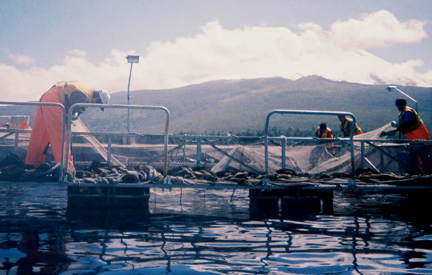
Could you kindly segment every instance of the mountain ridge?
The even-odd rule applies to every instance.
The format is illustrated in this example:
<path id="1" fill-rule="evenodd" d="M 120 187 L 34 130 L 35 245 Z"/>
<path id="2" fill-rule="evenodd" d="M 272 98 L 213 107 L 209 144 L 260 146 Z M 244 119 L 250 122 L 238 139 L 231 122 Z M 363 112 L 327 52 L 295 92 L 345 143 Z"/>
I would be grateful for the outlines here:
<path id="1" fill-rule="evenodd" d="M 217 134 L 227 134 L 262 133 L 267 114 L 274 109 L 311 110 L 332 111 L 345 111 L 353 113 L 356 117 L 359 125 L 364 131 L 370 131 L 397 119 L 399 114 L 394 104 L 395 99 L 403 96 L 396 92 L 387 92 L 387 85 L 371 85 L 329 80 L 319 76 L 308 76 L 296 80 L 292 80 L 281 77 L 242 79 L 234 79 L 216 80 L 177 88 L 156 90 L 137 90 L 131 91 L 131 104 L 164 106 L 170 110 L 170 133 Z M 326 122 L 337 136 L 340 123 L 336 117 L 302 115 L 275 115 L 271 120 L 270 128 L 279 130 L 283 135 L 289 130 L 298 129 L 312 135 L 317 126 L 322 122 Z M 106 108 L 104 112 L 94 109 L 90 109 L 80 116 L 90 130 L 101 132 L 126 131 L 127 110 Z M 152 133 L 159 134 L 163 132 L 164 118 L 162 114 L 155 111 L 142 111 L 130 110 L 131 131 L 139 133 Z M 431 109 L 431 99 L 432 90 L 428 88 L 408 86 L 399 86 L 400 89 L 419 101 L 419 112 L 429 129 Z M 111 94 L 111 104 L 127 104 L 127 92 L 123 91 Z M 19 114 L 25 113 L 21 107 Z M 2 108 L 0 114 L 7 112 Z"/>

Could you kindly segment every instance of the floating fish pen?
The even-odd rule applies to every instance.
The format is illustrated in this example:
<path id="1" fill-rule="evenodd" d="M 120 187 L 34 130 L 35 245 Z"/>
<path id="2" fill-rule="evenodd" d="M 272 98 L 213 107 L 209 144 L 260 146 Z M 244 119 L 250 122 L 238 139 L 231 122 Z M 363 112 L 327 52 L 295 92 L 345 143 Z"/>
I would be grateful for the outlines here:
<path id="1" fill-rule="evenodd" d="M 351 117 L 355 124 L 355 116 L 347 112 L 304 111 L 298 110 L 274 110 L 267 115 L 263 137 L 210 136 L 196 135 L 169 135 L 169 110 L 159 106 L 121 105 L 104 105 L 105 108 L 139 109 L 162 110 L 166 118 L 164 133 L 160 135 L 150 135 L 135 133 L 90 132 L 80 120 L 71 122 L 72 113 L 64 111 L 65 126 L 63 139 L 66 149 L 74 140 L 72 152 L 77 170 L 74 180 L 67 180 L 67 163 L 56 166 L 48 164 L 39 169 L 23 168 L 23 161 L 28 143 L 29 130 L 7 128 L 0 129 L 1 154 L 0 169 L 0 179 L 3 183 L 20 182 L 46 182 L 68 187 L 70 208 L 83 213 L 120 211 L 120 215 L 132 215 L 143 218 L 148 217 L 149 188 L 159 188 L 165 190 L 192 188 L 232 190 L 233 194 L 240 189 L 249 191 L 251 213 L 258 212 L 253 209 L 267 208 L 271 212 L 280 215 L 293 209 L 309 210 L 320 213 L 332 211 L 334 192 L 352 194 L 401 194 L 409 196 L 413 203 L 429 203 L 432 192 L 432 178 L 426 170 L 429 157 L 430 141 L 393 140 L 380 137 L 380 133 L 391 126 L 387 125 L 373 131 L 355 137 L 352 131 L 349 138 L 327 139 L 288 137 L 269 137 L 268 130 L 270 117 L 277 114 L 330 116 L 343 115 Z M 414 153 L 427 155 L 422 168 L 412 157 Z M 92 108 L 102 106 L 98 104 L 75 104 L 79 107 Z M 16 103 L 0 102 L 0 104 L 39 105 L 44 103 Z M 64 159 L 68 159 L 69 152 L 63 152 Z M 127 141 L 116 145 L 113 140 Z M 137 214 L 136 208 L 145 209 Z M 72 218 L 74 214 L 68 211 Z M 100 142 L 97 137 L 105 142 Z"/>

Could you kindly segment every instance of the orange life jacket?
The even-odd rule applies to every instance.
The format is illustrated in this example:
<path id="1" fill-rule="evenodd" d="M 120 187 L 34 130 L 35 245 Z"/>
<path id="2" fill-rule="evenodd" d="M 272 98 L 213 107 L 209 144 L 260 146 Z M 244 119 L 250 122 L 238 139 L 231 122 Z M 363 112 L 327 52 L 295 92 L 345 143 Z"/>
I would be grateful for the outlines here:
<path id="1" fill-rule="evenodd" d="M 403 110 L 399 116 L 399 126 L 403 126 L 402 127 L 398 127 L 399 131 L 403 134 L 413 131 L 420 127 L 420 126 L 424 124 L 422 120 L 418 114 L 415 110 L 407 106 L 404 111 Z M 414 115 L 414 119 L 410 122 L 408 123 L 404 121 L 406 112 L 412 112 Z"/>
<path id="2" fill-rule="evenodd" d="M 341 124 L 340 128 L 344 135 L 344 137 L 349 137 L 351 129 L 349 127 L 349 123 L 353 121 L 352 119 L 346 118 L 344 122 L 341 122 Z M 359 127 L 356 122 L 354 130 L 354 135 L 357 135 L 361 133 L 362 131 L 360 127 Z"/>
<path id="3" fill-rule="evenodd" d="M 316 136 L 320 138 L 333 138 L 332 131 L 331 129 L 327 127 L 325 131 L 321 134 L 320 131 L 320 127 L 318 127 L 316 131 Z"/>

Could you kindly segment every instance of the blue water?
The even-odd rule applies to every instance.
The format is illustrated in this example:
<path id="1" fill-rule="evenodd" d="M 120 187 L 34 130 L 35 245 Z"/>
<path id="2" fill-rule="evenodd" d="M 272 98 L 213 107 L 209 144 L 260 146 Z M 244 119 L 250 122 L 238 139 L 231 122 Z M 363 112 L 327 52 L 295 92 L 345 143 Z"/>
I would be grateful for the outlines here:
<path id="1" fill-rule="evenodd" d="M 406 197 L 394 195 L 371 195 L 365 196 L 336 194 L 332 214 L 322 212 L 305 214 L 305 208 L 292 209 L 293 216 L 282 216 L 263 207 L 259 213 L 250 213 L 248 191 L 230 191 L 193 189 L 175 190 L 152 189 L 149 201 L 149 218 L 141 219 L 132 217 L 114 219 L 112 213 L 102 213 L 96 216 L 88 215 L 93 209 L 81 210 L 70 218 L 71 209 L 67 209 L 68 197 L 66 188 L 54 186 L 11 184 L 0 186 L 0 274 L 326 274 L 432 274 L 432 220 L 430 214 L 408 213 L 404 210 Z"/>

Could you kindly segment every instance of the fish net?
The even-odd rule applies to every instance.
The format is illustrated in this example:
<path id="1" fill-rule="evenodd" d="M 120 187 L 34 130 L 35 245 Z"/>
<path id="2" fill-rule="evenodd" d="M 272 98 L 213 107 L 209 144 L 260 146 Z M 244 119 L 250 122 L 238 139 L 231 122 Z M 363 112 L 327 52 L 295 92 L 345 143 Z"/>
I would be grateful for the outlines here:
<path id="1" fill-rule="evenodd" d="M 180 167 L 203 168 L 215 173 L 232 170 L 261 174 L 266 173 L 264 139 L 260 137 L 222 139 L 218 137 L 170 136 L 168 150 L 168 159 L 169 171 Z M 317 139 L 303 140 L 290 140 L 290 144 L 286 146 L 285 155 L 285 160 L 282 159 L 282 144 L 278 141 L 269 141 L 268 152 L 268 169 L 270 173 L 277 171 L 283 168 L 292 170 L 298 173 L 319 174 L 352 173 L 350 143 L 347 139 L 336 139 L 327 144 Z M 122 166 L 133 167 L 144 164 L 162 171 L 164 166 L 164 156 L 163 135 L 137 135 L 133 144 L 113 144 L 109 147 L 105 139 L 99 140 L 89 134 L 73 138 L 73 155 L 77 165 L 88 165 L 95 160 L 100 162 L 109 161 L 114 166 Z M 368 168 L 380 173 L 397 172 L 403 172 L 410 168 L 409 151 L 409 144 L 391 142 L 384 137 L 380 137 L 380 133 L 391 128 L 389 123 L 377 129 L 354 137 L 354 161 L 355 169 Z M 29 134 L 22 135 L 14 146 L 13 136 L 9 136 L 9 151 L 17 152 L 20 157 L 25 158 Z M 88 131 L 85 126 L 78 123 L 79 128 L 75 126 L 74 131 L 79 132 L 84 132 Z M 53 160 L 48 151 L 48 161 Z M 360 142 L 360 139 L 369 141 Z"/>
<path id="2" fill-rule="evenodd" d="M 198 139 L 185 136 L 183 137 L 170 138 L 168 154 L 169 166 L 171 170 L 180 167 L 204 167 L 214 173 L 230 170 L 244 171 L 259 174 L 265 173 L 265 150 L 263 138 L 236 139 L 224 140 L 202 136 Z M 276 141 L 271 142 L 268 148 L 268 166 L 269 172 L 274 172 L 283 168 L 292 170 L 298 173 L 320 174 L 351 173 L 352 169 L 350 141 L 346 139 L 340 140 L 336 139 L 329 143 L 322 144 L 317 138 L 306 141 L 300 141 L 286 146 L 284 163 L 282 157 L 282 145 Z M 391 128 L 389 123 L 375 130 L 354 137 L 354 161 L 355 169 L 368 168 L 382 173 L 393 172 L 402 172 L 409 167 L 408 153 L 410 144 L 391 142 L 384 137 L 380 137 L 380 133 Z M 156 136 L 151 144 L 136 144 L 121 148 L 114 153 L 115 158 L 130 166 L 144 163 L 161 170 L 163 166 L 163 145 L 157 143 Z M 362 142 L 355 140 L 365 140 L 362 150 Z"/>

